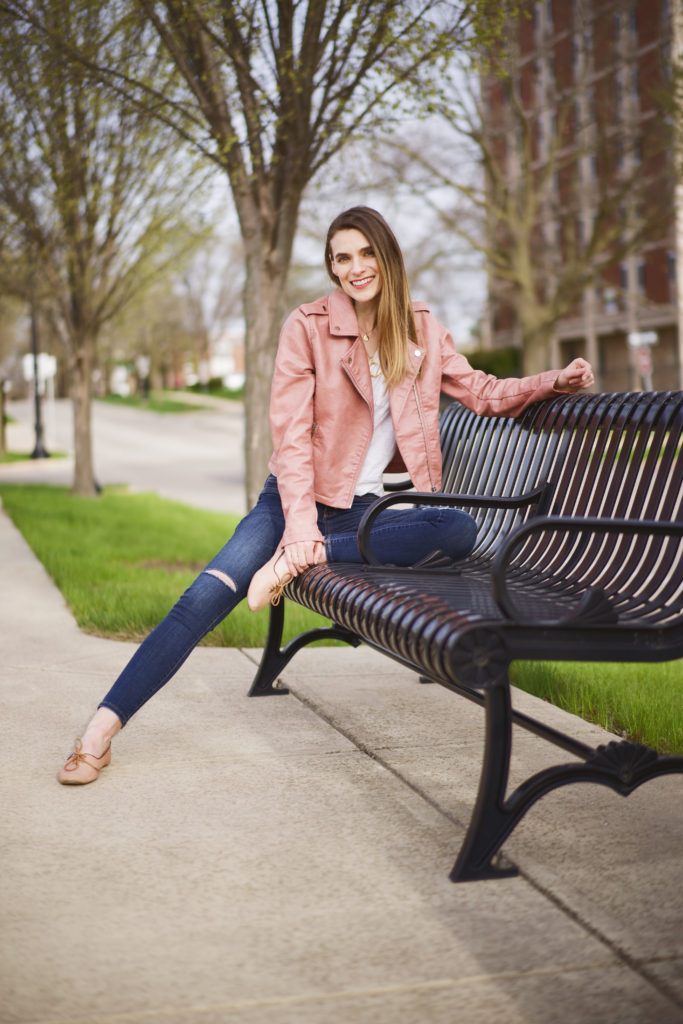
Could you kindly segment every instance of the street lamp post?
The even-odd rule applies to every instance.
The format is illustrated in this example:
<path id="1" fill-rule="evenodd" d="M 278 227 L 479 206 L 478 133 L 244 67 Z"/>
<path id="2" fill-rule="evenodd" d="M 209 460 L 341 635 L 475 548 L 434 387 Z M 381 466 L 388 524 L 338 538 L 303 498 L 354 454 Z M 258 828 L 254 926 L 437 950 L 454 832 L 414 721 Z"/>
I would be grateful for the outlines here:
<path id="1" fill-rule="evenodd" d="M 38 357 L 39 353 L 36 303 L 34 290 L 32 286 L 30 302 L 30 322 L 31 342 L 33 361 L 34 404 L 35 408 L 35 446 L 31 455 L 32 459 L 46 458 L 50 455 L 43 444 L 43 429 L 41 403 L 39 365 Z"/>

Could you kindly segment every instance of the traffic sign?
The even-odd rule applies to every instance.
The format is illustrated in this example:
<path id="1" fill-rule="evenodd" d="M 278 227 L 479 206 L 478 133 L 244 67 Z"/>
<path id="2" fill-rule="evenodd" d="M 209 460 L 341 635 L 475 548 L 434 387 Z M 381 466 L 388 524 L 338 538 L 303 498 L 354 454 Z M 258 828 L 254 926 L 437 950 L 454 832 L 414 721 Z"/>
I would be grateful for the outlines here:
<path id="1" fill-rule="evenodd" d="M 656 344 L 658 340 L 658 335 L 656 331 L 646 331 L 642 332 L 629 332 L 627 336 L 627 341 L 629 346 L 636 348 L 643 346 L 647 346 Z"/>

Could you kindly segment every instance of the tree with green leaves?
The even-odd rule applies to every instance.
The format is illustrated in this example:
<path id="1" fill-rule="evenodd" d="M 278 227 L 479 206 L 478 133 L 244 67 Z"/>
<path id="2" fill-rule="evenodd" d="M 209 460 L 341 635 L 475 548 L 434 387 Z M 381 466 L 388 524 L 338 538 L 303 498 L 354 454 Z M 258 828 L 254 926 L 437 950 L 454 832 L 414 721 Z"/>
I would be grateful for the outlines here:
<path id="1" fill-rule="evenodd" d="M 138 18 L 114 19 L 112 9 L 93 0 L 32 0 L 29 6 L 40 28 L 0 5 L 0 211 L 3 227 L 0 287 L 37 307 L 66 352 L 74 418 L 75 468 L 73 490 L 82 495 L 96 492 L 91 432 L 91 390 L 99 336 L 103 328 L 159 270 L 197 240 L 188 229 L 187 214 L 191 160 L 179 150 L 177 135 L 153 122 L 130 99 L 97 83 L 75 52 L 153 80 L 162 89 L 157 37 Z"/>

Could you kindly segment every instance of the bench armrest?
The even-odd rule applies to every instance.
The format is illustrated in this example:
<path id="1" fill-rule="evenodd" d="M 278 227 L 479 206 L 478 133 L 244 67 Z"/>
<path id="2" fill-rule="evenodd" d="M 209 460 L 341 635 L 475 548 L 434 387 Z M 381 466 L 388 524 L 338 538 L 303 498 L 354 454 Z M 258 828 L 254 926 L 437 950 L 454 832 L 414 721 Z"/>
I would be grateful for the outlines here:
<path id="1" fill-rule="evenodd" d="M 411 479 L 405 479 L 398 481 L 383 481 L 383 489 L 388 492 L 405 491 L 411 489 L 413 485 Z"/>
<path id="2" fill-rule="evenodd" d="M 525 618 L 515 606 L 507 587 L 507 571 L 514 552 L 527 537 L 535 532 L 575 533 L 579 532 L 613 534 L 624 536 L 643 534 L 653 536 L 683 536 L 683 521 L 645 520 L 622 518 L 543 516 L 531 519 L 512 531 L 500 546 L 493 560 L 491 569 L 492 591 L 497 604 L 506 617 L 523 625 Z M 536 625 L 557 625 L 590 621 L 602 624 L 617 622 L 617 615 L 603 591 L 596 587 L 587 587 L 578 600 L 576 608 L 567 614 L 542 622 L 535 616 L 532 622 Z"/>
<path id="3" fill-rule="evenodd" d="M 371 504 L 362 516 L 358 529 L 358 543 L 361 554 L 366 563 L 377 566 L 381 565 L 372 552 L 369 539 L 370 527 L 379 514 L 391 505 L 404 504 L 511 509 L 520 508 L 539 503 L 546 493 L 547 486 L 545 484 L 520 496 L 509 497 L 445 493 L 447 492 L 398 492 L 381 497 Z"/>

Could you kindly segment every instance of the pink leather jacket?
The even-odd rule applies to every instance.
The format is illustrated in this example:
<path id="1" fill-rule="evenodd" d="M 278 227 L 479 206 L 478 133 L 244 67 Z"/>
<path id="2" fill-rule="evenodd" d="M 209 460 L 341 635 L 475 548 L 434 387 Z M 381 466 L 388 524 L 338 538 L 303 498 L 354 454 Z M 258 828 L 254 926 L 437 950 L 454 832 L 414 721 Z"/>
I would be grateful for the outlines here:
<path id="1" fill-rule="evenodd" d="M 373 430 L 373 401 L 369 365 L 352 301 L 339 289 L 327 297 L 299 307 L 286 319 L 281 332 L 271 392 L 270 421 L 274 450 L 268 467 L 277 478 L 286 524 L 283 543 L 322 539 L 317 526 L 316 501 L 338 508 L 350 507 Z M 438 491 L 441 485 L 441 457 L 439 437 L 439 399 L 442 391 L 478 413 L 486 415 L 517 415 L 533 402 L 552 396 L 558 370 L 518 379 L 499 379 L 471 367 L 464 356 L 458 353 L 449 332 L 434 319 L 425 304 L 414 303 L 419 343 L 411 347 L 412 370 L 391 393 L 389 402 L 398 450 L 387 470 L 393 472 L 406 470 L 418 491 Z"/>

